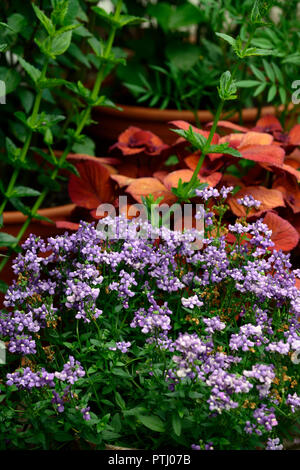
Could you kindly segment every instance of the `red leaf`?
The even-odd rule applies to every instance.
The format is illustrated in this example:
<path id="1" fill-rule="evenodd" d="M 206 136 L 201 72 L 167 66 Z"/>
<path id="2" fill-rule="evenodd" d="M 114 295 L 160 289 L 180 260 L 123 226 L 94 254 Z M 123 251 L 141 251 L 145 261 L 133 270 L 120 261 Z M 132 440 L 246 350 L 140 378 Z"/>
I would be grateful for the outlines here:
<path id="1" fill-rule="evenodd" d="M 101 164 L 95 161 L 87 160 L 86 161 L 77 163 L 76 167 L 80 175 L 80 177 L 73 174 L 70 176 L 69 185 L 69 194 L 72 201 L 79 206 L 89 209 L 95 209 L 102 203 L 111 201 L 114 194 L 112 182 L 110 179 L 111 172 Z"/>
<path id="2" fill-rule="evenodd" d="M 241 126 L 238 125 L 229 121 L 222 121 L 222 120 L 218 122 L 218 127 L 222 127 L 222 128 L 235 130 L 241 132 L 249 132 L 249 129 L 245 127 Z M 207 124 L 206 127 L 211 127 L 213 123 L 214 122 L 211 122 Z"/>
<path id="3" fill-rule="evenodd" d="M 258 120 L 255 127 L 252 130 L 260 132 L 271 132 L 271 133 L 275 131 L 283 131 L 283 129 L 280 123 L 280 122 L 275 116 L 271 115 L 266 115 Z"/>
<path id="4" fill-rule="evenodd" d="M 289 133 L 289 144 L 292 145 L 300 145 L 300 124 L 298 124 L 294 126 Z"/>
<path id="5" fill-rule="evenodd" d="M 120 135 L 117 143 L 113 145 L 110 149 L 111 150 L 114 148 L 118 148 L 122 151 L 123 155 L 130 155 L 137 154 L 143 152 L 149 155 L 158 155 L 167 147 L 159 137 L 149 131 L 142 130 L 139 128 L 131 126 L 122 133 Z"/>
<path id="6" fill-rule="evenodd" d="M 294 178 L 286 174 L 276 179 L 273 185 L 273 188 L 281 191 L 287 204 L 289 205 L 295 214 L 300 212 L 300 191 L 298 183 L 296 182 Z"/>
<path id="7" fill-rule="evenodd" d="M 290 251 L 296 247 L 299 241 L 299 235 L 296 229 L 286 220 L 282 218 L 275 213 L 269 211 L 264 218 L 263 221 L 272 231 L 272 240 L 275 244 L 275 249 L 277 250 Z"/>
<path id="8" fill-rule="evenodd" d="M 200 134 L 206 138 L 208 138 L 210 133 L 208 131 L 202 130 L 192 125 L 185 121 L 179 120 L 175 121 L 172 121 L 168 123 L 179 129 L 188 131 L 191 126 L 193 131 L 194 132 Z M 219 136 L 218 134 L 214 134 L 212 141 L 212 145 L 217 144 L 219 141 Z"/>
<path id="9" fill-rule="evenodd" d="M 279 165 L 275 164 L 269 165 L 261 163 L 260 164 L 261 166 L 269 171 L 273 171 L 274 173 L 278 173 L 280 174 L 285 173 L 283 174 L 287 173 L 295 177 L 298 182 L 300 182 L 300 171 L 296 170 L 291 166 L 284 163 L 284 164 Z"/>
<path id="10" fill-rule="evenodd" d="M 78 223 L 74 223 L 66 221 L 56 221 L 55 223 L 57 228 L 59 228 L 76 231 L 79 227 L 79 225 Z"/>
<path id="11" fill-rule="evenodd" d="M 67 159 L 67 160 L 72 161 L 84 161 L 88 160 L 91 161 L 95 161 L 98 163 L 106 164 L 111 165 L 116 165 L 120 163 L 120 160 L 116 159 L 117 158 L 104 157 L 100 157 L 92 156 L 84 154 L 68 154 Z"/>

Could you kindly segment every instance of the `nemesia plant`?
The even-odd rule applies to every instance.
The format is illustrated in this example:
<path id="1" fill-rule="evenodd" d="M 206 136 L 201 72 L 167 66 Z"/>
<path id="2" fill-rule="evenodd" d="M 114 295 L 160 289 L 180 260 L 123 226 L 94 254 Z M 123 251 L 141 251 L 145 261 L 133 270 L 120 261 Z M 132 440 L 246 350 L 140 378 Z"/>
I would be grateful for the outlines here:
<path id="1" fill-rule="evenodd" d="M 300 406 L 299 367 L 296 360 L 300 345 L 299 334 L 300 294 L 295 285 L 300 270 L 293 270 L 287 254 L 274 250 L 270 229 L 260 220 L 250 223 L 242 216 L 226 228 L 222 222 L 232 188 L 205 188 L 196 191 L 206 208 L 196 216 L 206 218 L 203 248 L 196 251 L 192 241 L 200 235 L 193 229 L 183 233 L 150 226 L 150 222 L 130 221 L 122 217 L 102 219 L 97 226 L 83 222 L 77 232 L 43 240 L 32 234 L 26 241 L 13 266 L 16 279 L 7 292 L 0 320 L 0 336 L 8 346 L 8 365 L 1 368 L 0 444 L 2 449 L 21 448 L 45 449 L 103 447 L 108 443 L 143 449 L 173 448 L 212 449 L 283 449 L 283 439 L 298 419 Z M 248 211 L 261 203 L 246 195 L 237 202 Z M 226 243 L 228 232 L 235 238 L 234 243 Z M 216 216 L 209 213 L 212 203 Z M 137 234 L 148 233 L 148 237 Z"/>

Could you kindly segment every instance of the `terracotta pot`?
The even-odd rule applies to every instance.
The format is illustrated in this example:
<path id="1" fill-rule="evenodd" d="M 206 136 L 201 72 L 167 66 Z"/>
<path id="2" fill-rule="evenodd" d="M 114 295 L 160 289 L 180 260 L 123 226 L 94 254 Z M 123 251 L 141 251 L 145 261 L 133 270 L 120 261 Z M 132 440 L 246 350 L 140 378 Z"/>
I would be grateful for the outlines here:
<path id="1" fill-rule="evenodd" d="M 30 224 L 25 233 L 22 239 L 24 241 L 31 232 L 44 238 L 64 233 L 67 230 L 57 228 L 55 224 L 51 224 L 47 222 L 34 219 Z M 26 219 L 26 216 L 20 212 L 16 211 L 4 212 L 3 217 L 4 226 L 3 231 L 14 236 L 18 234 L 22 226 Z M 39 214 L 48 218 L 55 222 L 61 220 L 67 220 L 75 207 L 74 203 L 66 205 L 38 210 L 38 214 Z M 0 279 L 8 284 L 10 284 L 14 276 L 11 266 L 12 260 L 11 258 L 0 273 Z M 0 251 L 1 254 L 5 254 L 6 249 L 1 246 Z M 0 294 L 0 307 L 4 298 Z"/>
<path id="2" fill-rule="evenodd" d="M 157 134 L 165 143 L 170 144 L 176 139 L 176 135 L 171 132 L 168 122 L 175 120 L 183 120 L 195 125 L 195 115 L 190 111 L 181 111 L 169 109 L 163 110 L 156 108 L 151 108 L 136 106 L 117 105 L 123 109 L 123 112 L 112 108 L 98 107 L 94 108 L 93 117 L 99 124 L 90 127 L 90 133 L 94 136 L 102 139 L 111 141 L 112 143 L 116 142 L 120 133 L 130 126 L 139 127 Z M 254 126 L 257 120 L 258 112 L 258 108 L 249 108 L 242 111 L 242 117 L 245 126 Z M 200 111 L 198 113 L 198 117 L 201 124 L 205 124 L 213 120 L 213 114 L 209 111 Z M 261 108 L 261 116 L 276 113 L 275 107 L 270 106 Z M 230 121 L 239 122 L 239 115 L 237 113 L 230 118 Z"/>

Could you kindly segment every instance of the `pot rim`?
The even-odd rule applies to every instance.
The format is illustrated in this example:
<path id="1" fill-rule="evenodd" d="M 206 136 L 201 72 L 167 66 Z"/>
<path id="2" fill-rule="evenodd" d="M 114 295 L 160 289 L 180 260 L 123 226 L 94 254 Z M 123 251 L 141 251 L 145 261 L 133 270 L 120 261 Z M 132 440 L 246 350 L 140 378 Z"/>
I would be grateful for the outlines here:
<path id="1" fill-rule="evenodd" d="M 55 220 L 59 217 L 67 217 L 73 210 L 77 206 L 74 204 L 67 204 L 65 205 L 56 206 L 54 207 L 41 209 L 37 211 L 39 215 L 54 219 Z M 3 213 L 3 217 L 4 229 L 6 225 L 11 225 L 25 222 L 28 217 L 19 211 L 6 211 Z"/>
<path id="2" fill-rule="evenodd" d="M 123 111 L 112 108 L 100 107 L 95 108 L 96 112 L 107 115 L 123 117 L 124 119 L 128 119 L 132 118 L 139 119 L 142 121 L 148 121 L 165 122 L 175 120 L 185 120 L 195 122 L 194 112 L 186 110 L 181 111 L 176 109 L 166 109 L 162 110 L 158 108 L 150 108 L 146 107 L 116 104 L 116 106 L 120 107 Z M 244 108 L 242 111 L 242 117 L 244 121 L 253 121 L 256 117 L 258 113 L 258 108 L 254 107 L 252 108 Z M 207 110 L 200 110 L 197 112 L 200 122 L 208 122 L 214 119 L 213 114 Z M 273 106 L 265 106 L 261 108 L 261 116 L 264 116 L 268 114 L 276 114 L 277 109 Z M 239 113 L 237 112 L 227 120 L 235 122 L 239 120 Z M 279 106 L 278 108 L 279 112 L 282 106 Z M 292 103 L 289 108 L 293 107 Z"/>

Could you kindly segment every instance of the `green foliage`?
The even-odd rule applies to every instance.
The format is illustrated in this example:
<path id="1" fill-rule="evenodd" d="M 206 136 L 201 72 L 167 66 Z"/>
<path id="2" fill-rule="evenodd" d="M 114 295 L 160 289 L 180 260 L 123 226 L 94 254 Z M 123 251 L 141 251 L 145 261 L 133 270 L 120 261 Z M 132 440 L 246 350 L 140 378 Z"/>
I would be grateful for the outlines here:
<path id="1" fill-rule="evenodd" d="M 122 44 L 133 52 L 126 68 L 121 66 L 117 72 L 117 76 L 138 103 L 152 107 L 186 109 L 194 111 L 201 109 L 213 109 L 216 98 L 216 86 L 218 78 L 225 70 L 233 68 L 237 60 L 247 59 L 247 66 L 239 65 L 235 78 L 237 82 L 242 84 L 240 91 L 240 102 L 226 101 L 225 109 L 235 111 L 243 106 L 254 106 L 263 101 L 272 103 L 276 106 L 280 104 L 287 106 L 291 98 L 290 85 L 297 75 L 297 68 L 300 62 L 299 35 L 296 16 L 297 2 L 293 0 L 286 5 L 278 21 L 273 19 L 271 6 L 283 7 L 279 1 L 248 0 L 243 2 L 232 0 L 223 0 L 219 2 L 207 0 L 196 6 L 187 1 L 177 2 L 160 2 L 146 6 L 143 13 L 149 20 L 149 27 L 142 30 L 134 29 L 133 35 L 141 37 L 141 41 L 131 40 L 125 35 Z M 276 80 L 271 83 L 265 69 L 265 62 L 276 68 Z M 139 2 L 127 1 L 128 7 L 131 13 L 137 10 Z M 196 33 L 192 41 L 188 32 L 184 28 L 194 26 Z M 253 68 L 263 73 L 264 78 L 257 83 Z M 250 94 L 245 88 L 255 87 L 254 93 Z"/>

